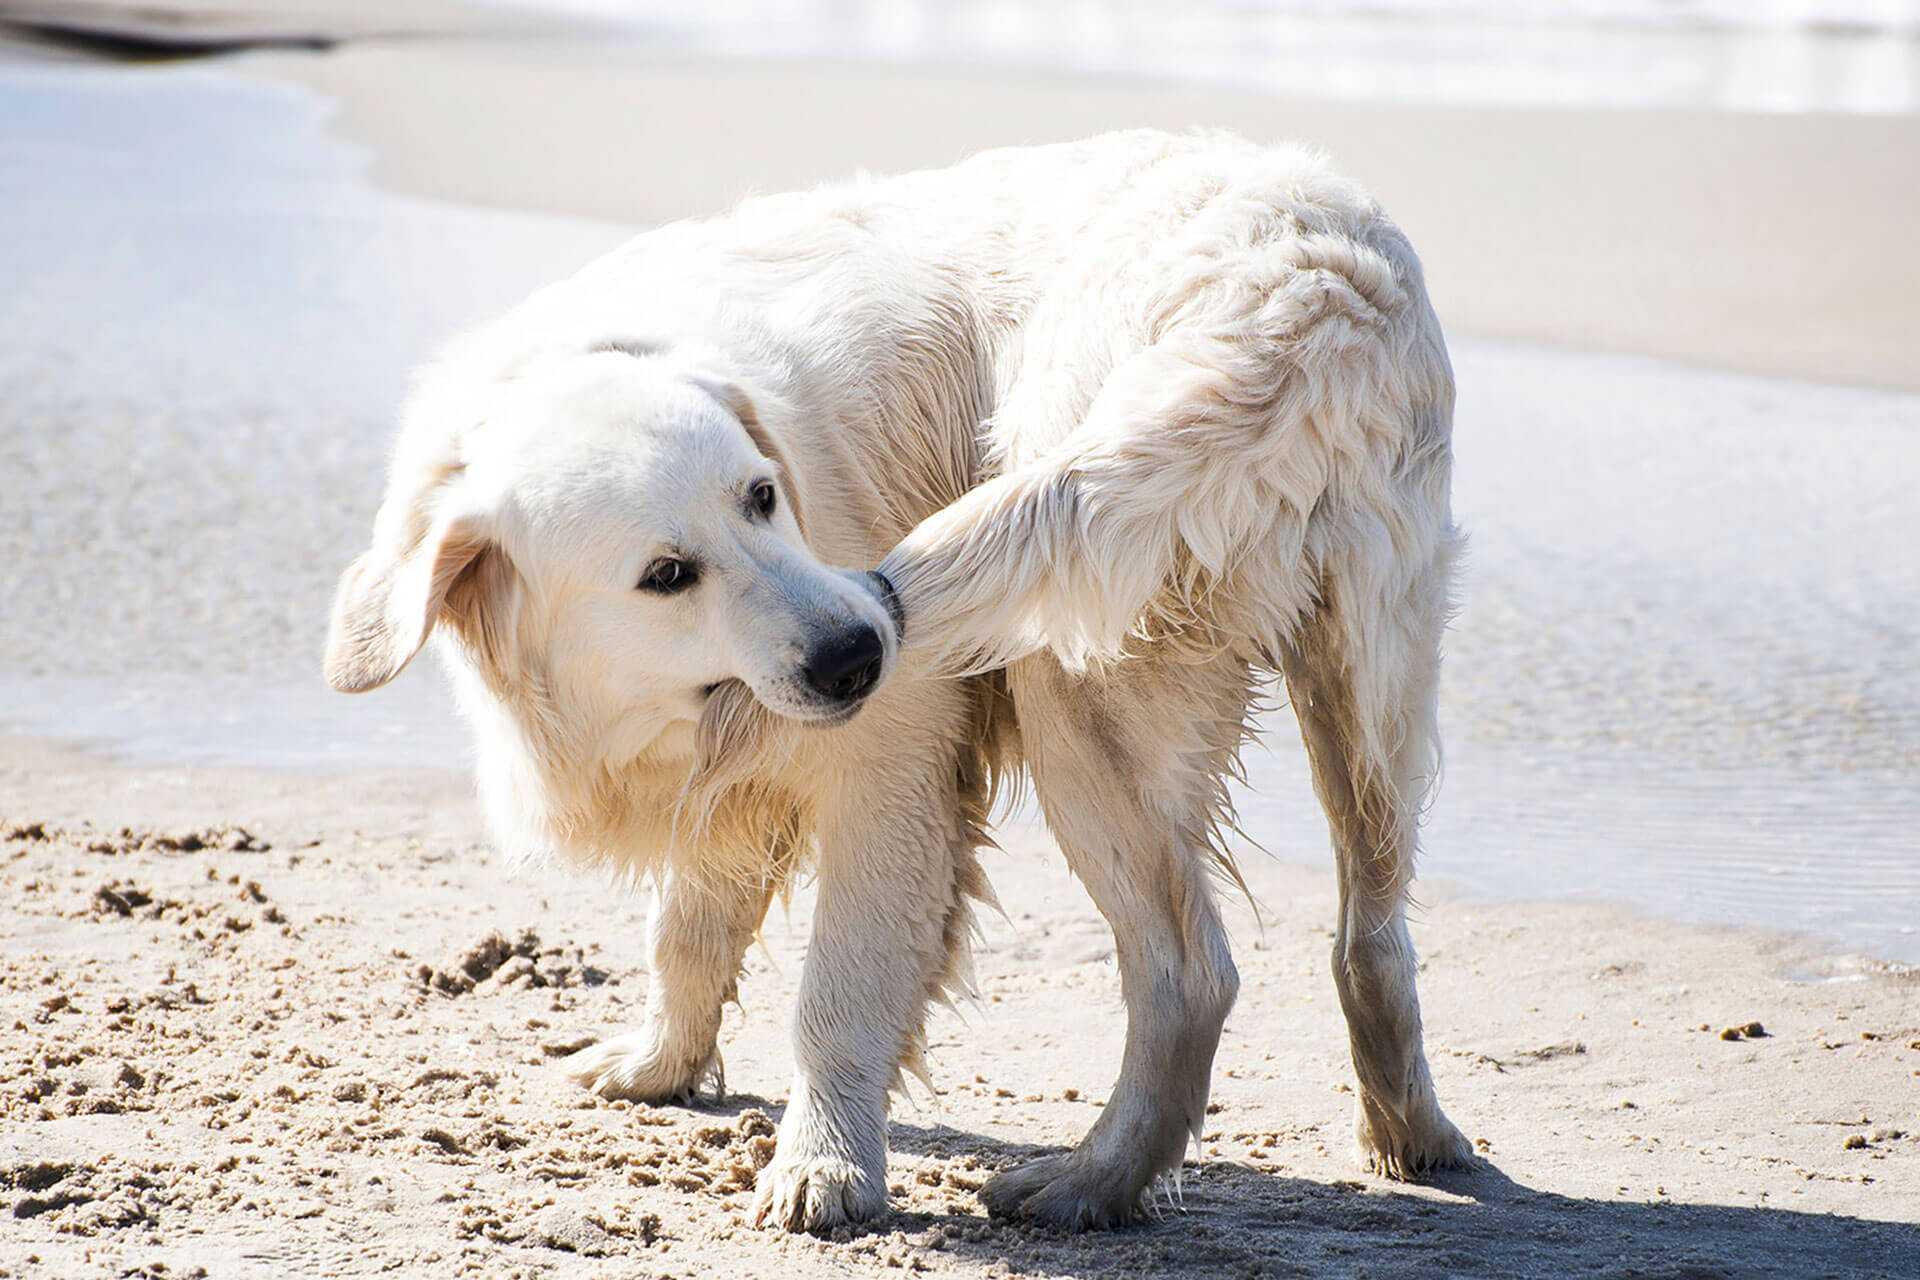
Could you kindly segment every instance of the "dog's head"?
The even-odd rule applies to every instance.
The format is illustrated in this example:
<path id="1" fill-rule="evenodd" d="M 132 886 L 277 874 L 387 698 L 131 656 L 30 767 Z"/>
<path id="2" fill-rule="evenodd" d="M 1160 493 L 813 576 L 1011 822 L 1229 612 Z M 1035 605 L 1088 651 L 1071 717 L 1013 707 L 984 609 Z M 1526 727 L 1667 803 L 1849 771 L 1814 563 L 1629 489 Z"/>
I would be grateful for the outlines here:
<path id="1" fill-rule="evenodd" d="M 498 698 L 554 716 L 595 741 L 576 745 L 601 758 L 641 752 L 670 723 L 698 720 L 710 697 L 740 681 L 768 711 L 793 720 L 832 724 L 851 716 L 888 673 L 899 639 L 884 579 L 823 566 L 807 548 L 800 478 L 740 385 L 689 358 L 628 343 L 609 343 L 541 361 L 478 392 L 424 392 L 411 409 L 370 548 L 345 571 L 337 592 L 325 662 L 328 681 L 343 692 L 374 689 L 394 678 L 440 625 Z"/>

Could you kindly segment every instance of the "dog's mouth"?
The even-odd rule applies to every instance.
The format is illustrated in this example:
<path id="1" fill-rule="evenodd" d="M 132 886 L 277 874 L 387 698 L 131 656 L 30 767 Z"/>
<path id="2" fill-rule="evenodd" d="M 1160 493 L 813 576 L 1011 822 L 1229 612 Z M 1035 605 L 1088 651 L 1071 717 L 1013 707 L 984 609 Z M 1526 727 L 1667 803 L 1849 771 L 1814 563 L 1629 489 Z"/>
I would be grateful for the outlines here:
<path id="1" fill-rule="evenodd" d="M 764 710 L 780 719 L 812 728 L 830 728 L 844 724 L 857 715 L 867 702 L 867 696 L 863 694 L 849 700 L 841 701 L 814 701 L 795 707 L 777 706 L 760 703 Z"/>
<path id="2" fill-rule="evenodd" d="M 852 719 L 865 704 L 866 699 L 862 698 L 844 706 L 829 710 L 819 716 L 797 720 L 801 724 L 814 728 L 829 728 L 844 724 Z"/>
<path id="3" fill-rule="evenodd" d="M 737 715 L 749 708 L 777 719 L 813 728 L 830 728 L 849 722 L 867 702 L 867 696 L 863 694 L 846 702 L 817 704 L 803 709 L 788 709 L 770 705 L 756 696 L 751 686 L 744 680 L 731 678 L 702 686 L 699 693 L 707 710 L 725 709 L 727 714 Z"/>

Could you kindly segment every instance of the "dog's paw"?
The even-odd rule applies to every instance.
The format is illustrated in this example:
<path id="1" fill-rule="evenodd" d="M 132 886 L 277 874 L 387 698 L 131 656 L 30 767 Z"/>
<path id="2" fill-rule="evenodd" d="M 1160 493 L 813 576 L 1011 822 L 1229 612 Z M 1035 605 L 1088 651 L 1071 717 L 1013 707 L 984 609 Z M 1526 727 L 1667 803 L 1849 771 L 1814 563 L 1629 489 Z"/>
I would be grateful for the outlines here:
<path id="1" fill-rule="evenodd" d="M 583 1048 L 564 1059 L 560 1066 L 578 1083 L 603 1097 L 658 1104 L 690 1102 L 710 1080 L 717 1098 L 724 1098 L 724 1077 L 717 1051 L 698 1059 L 689 1054 L 675 1054 L 665 1051 L 652 1034 L 642 1031 L 620 1036 Z"/>
<path id="2" fill-rule="evenodd" d="M 821 1233 L 839 1226 L 868 1221 L 882 1214 L 888 1205 L 884 1177 L 868 1173 L 849 1161 L 831 1156 L 784 1160 L 777 1151 L 773 1161 L 758 1175 L 755 1220 L 757 1226 L 772 1226 L 795 1232 Z"/>
<path id="3" fill-rule="evenodd" d="M 1071 1154 L 1043 1157 L 996 1175 L 982 1187 L 978 1195 L 992 1217 L 1025 1221 L 1067 1232 L 1103 1229 L 1130 1223 L 1140 1214 L 1142 1191 L 1135 1178 L 1102 1169 Z"/>
<path id="4" fill-rule="evenodd" d="M 1479 1163 L 1469 1139 L 1441 1113 L 1437 1105 L 1429 1102 L 1405 1122 L 1394 1122 L 1360 1104 L 1356 1109 L 1356 1142 L 1358 1157 L 1369 1171 L 1396 1180 L 1411 1180 L 1439 1170 L 1476 1168 Z"/>

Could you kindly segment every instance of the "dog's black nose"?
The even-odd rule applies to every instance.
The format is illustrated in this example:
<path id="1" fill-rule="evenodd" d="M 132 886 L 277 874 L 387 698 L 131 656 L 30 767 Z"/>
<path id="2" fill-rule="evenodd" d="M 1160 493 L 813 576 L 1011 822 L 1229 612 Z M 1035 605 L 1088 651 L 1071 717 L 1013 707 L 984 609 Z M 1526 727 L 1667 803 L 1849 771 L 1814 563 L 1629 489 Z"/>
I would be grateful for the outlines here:
<path id="1" fill-rule="evenodd" d="M 884 647 L 879 633 L 872 626 L 861 626 L 837 634 L 815 647 L 809 654 L 803 673 L 806 682 L 817 692 L 840 701 L 847 701 L 865 694 L 878 682 L 884 659 Z"/>

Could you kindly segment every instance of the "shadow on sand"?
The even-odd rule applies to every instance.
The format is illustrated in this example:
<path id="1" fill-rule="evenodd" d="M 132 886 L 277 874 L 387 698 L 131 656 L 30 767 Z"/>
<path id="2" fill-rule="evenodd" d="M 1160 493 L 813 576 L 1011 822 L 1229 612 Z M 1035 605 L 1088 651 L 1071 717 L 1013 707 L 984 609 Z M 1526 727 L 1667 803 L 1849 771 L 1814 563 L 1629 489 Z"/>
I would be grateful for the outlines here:
<path id="1" fill-rule="evenodd" d="M 1016 1223 L 988 1223 L 974 1198 L 956 1192 L 954 1213 L 896 1212 L 866 1232 L 901 1232 L 920 1244 L 988 1265 L 1005 1260 L 1012 1274 L 1070 1277 L 1376 1277 L 1386 1280 L 1468 1277 L 1630 1277 L 1645 1280 L 1743 1280 L 1753 1277 L 1913 1280 L 1920 1275 L 1920 1226 L 1773 1208 L 1582 1199 L 1526 1187 L 1492 1166 L 1433 1177 L 1427 1184 L 1457 1198 L 1448 1202 L 1380 1180 L 1310 1181 L 1224 1159 L 1185 1167 L 1181 1207 L 1169 1206 L 1132 1228 L 1071 1236 Z M 1005 1142 L 942 1126 L 922 1127 L 894 1122 L 889 1133 L 894 1151 L 940 1160 L 974 1157 L 979 1167 L 998 1171 L 1062 1148 Z M 714 1111 L 759 1107 L 777 1117 L 784 1107 L 765 1099 L 736 1095 Z"/>

